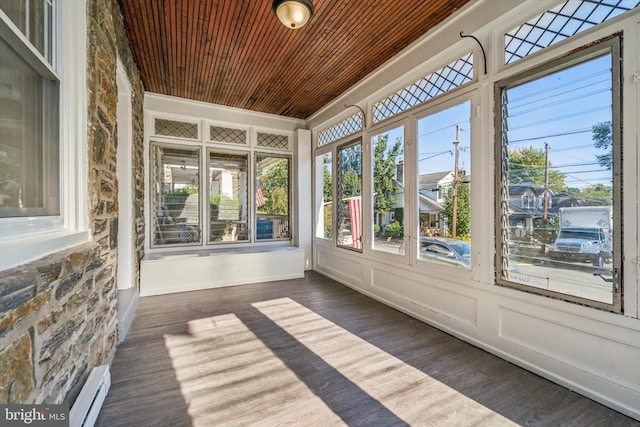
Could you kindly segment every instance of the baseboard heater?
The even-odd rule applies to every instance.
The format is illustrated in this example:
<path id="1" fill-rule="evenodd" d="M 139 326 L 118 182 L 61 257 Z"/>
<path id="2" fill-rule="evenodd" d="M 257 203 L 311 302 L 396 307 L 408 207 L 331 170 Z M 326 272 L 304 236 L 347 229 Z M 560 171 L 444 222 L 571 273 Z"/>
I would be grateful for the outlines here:
<path id="1" fill-rule="evenodd" d="M 90 427 L 94 426 L 101 408 L 109 389 L 111 382 L 109 365 L 100 365 L 93 369 L 70 411 L 69 416 L 70 427 Z"/>

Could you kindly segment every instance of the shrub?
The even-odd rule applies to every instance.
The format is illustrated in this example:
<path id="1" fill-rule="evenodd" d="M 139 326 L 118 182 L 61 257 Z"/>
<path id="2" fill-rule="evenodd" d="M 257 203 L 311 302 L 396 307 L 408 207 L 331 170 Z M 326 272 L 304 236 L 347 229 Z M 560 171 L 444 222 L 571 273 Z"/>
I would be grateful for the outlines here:
<path id="1" fill-rule="evenodd" d="M 403 232 L 403 228 L 401 224 L 397 221 L 396 221 L 386 226 L 385 233 L 388 235 L 394 236 L 398 236 Z"/>

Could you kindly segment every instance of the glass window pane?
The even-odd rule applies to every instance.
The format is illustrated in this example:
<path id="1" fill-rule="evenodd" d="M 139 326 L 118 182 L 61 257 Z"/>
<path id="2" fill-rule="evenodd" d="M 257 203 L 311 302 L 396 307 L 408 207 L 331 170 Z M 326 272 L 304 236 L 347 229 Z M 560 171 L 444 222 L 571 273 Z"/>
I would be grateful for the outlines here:
<path id="1" fill-rule="evenodd" d="M 53 12 L 53 5 L 51 0 L 33 0 L 29 1 L 19 0 L 0 0 L 0 8 L 26 37 L 36 49 L 50 63 L 52 63 L 52 52 L 53 38 L 52 34 Z"/>
<path id="2" fill-rule="evenodd" d="M 356 144 L 338 148 L 338 198 L 340 202 L 338 206 L 337 231 L 337 245 L 354 249 L 362 250 L 362 227 L 361 206 L 362 184 L 362 147 L 360 141 Z"/>
<path id="3" fill-rule="evenodd" d="M 287 239 L 291 237 L 290 233 L 289 202 L 290 158 L 263 154 L 265 155 L 256 155 L 256 240 L 275 239 Z"/>
<path id="4" fill-rule="evenodd" d="M 317 199 L 317 214 L 316 237 L 327 239 L 332 239 L 332 153 L 329 152 L 316 157 L 316 182 L 320 183 L 321 187 L 317 187 L 317 191 L 316 195 Z"/>
<path id="5" fill-rule="evenodd" d="M 470 117 L 470 102 L 467 101 L 418 120 L 418 203 L 420 223 L 420 238 L 418 252 L 419 260 L 465 268 L 471 268 L 471 188 Z"/>
<path id="6" fill-rule="evenodd" d="M 373 210 L 373 233 L 372 248 L 375 250 L 403 256 L 405 252 L 404 241 L 404 183 L 403 179 L 404 171 L 404 127 L 401 126 L 372 137 L 372 150 Z"/>
<path id="7" fill-rule="evenodd" d="M 4 42 L 0 40 L 0 55 L 2 62 L 3 83 L 0 89 L 0 217 L 8 217 L 46 215 L 58 215 L 60 211 L 59 200 L 59 155 L 57 113 L 57 84 L 43 78 Z"/>
<path id="8" fill-rule="evenodd" d="M 613 103 L 612 55 L 606 54 L 563 69 L 532 81 L 503 90 L 503 127 L 502 146 L 501 215 L 503 227 L 501 231 L 502 276 L 510 282 L 610 304 L 614 301 L 612 285 L 613 269 L 614 227 L 613 218 L 614 172 Z"/>
<path id="9" fill-rule="evenodd" d="M 151 155 L 154 224 L 153 231 L 153 246 L 170 245 L 192 245 L 201 243 L 199 175 L 200 153 L 198 148 L 176 147 L 169 147 L 152 144 Z"/>
<path id="10" fill-rule="evenodd" d="M 209 152 L 209 213 L 210 217 L 209 228 L 209 242 L 226 242 L 249 241 L 248 233 L 247 212 L 248 202 L 248 179 L 247 174 L 248 156 L 241 154 L 226 154 Z"/>

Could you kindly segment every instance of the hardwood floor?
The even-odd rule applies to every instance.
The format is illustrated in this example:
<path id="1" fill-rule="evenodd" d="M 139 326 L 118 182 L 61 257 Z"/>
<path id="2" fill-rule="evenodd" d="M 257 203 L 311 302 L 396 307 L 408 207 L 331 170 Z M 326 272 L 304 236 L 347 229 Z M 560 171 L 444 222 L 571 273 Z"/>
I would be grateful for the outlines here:
<path id="1" fill-rule="evenodd" d="M 382 426 L 423 425 L 498 426 L 505 425 L 640 426 L 638 422 L 433 328 L 311 271 L 302 279 L 143 298 L 126 340 L 120 344 L 111 369 L 112 384 L 96 426 L 269 426 L 284 425 L 317 426 L 352 425 Z"/>

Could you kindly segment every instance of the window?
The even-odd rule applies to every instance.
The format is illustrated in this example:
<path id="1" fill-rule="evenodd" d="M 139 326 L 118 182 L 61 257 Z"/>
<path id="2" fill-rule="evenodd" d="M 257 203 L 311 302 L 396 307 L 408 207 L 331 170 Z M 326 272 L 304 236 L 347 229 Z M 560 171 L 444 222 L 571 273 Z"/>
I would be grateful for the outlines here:
<path id="1" fill-rule="evenodd" d="M 54 9 L 53 0 L 26 1 L 4 0 L 0 0 L 0 8 L 18 29 L 29 41 L 48 63 L 53 64 L 53 56 L 54 34 L 53 30 L 54 14 Z"/>
<path id="2" fill-rule="evenodd" d="M 169 146 L 153 143 L 151 147 L 152 210 L 154 214 L 153 221 L 153 246 L 182 245 L 186 244 L 191 245 L 201 243 L 199 178 L 200 174 L 200 149 L 183 146 Z"/>
<path id="3" fill-rule="evenodd" d="M 373 106 L 373 123 L 378 123 L 384 120 L 452 90 L 472 81 L 473 75 L 473 53 L 469 53 L 455 61 L 397 92 L 377 102 Z"/>
<path id="4" fill-rule="evenodd" d="M 338 205 L 337 220 L 337 246 L 346 247 L 361 251 L 362 249 L 362 222 L 361 207 L 362 185 L 362 145 L 360 140 L 338 147 L 337 155 L 338 159 L 337 196 L 339 201 Z"/>
<path id="5" fill-rule="evenodd" d="M 44 216 L 60 216 L 59 123 L 59 79 L 52 71 L 53 7 L 51 2 L 24 2 L 0 1 L 0 6 L 10 21 L 3 17 L 0 21 L 0 49 L 2 80 L 0 91 L 0 218 Z M 35 54 L 28 46 L 29 42 L 36 48 L 40 55 Z M 14 32 L 17 28 L 26 38 Z"/>
<path id="6" fill-rule="evenodd" d="M 317 220 L 316 237 L 327 239 L 332 239 L 332 220 L 333 216 L 332 189 L 333 182 L 332 175 L 332 152 L 327 153 L 316 156 L 316 161 L 315 170 L 317 175 L 316 181 L 321 187 L 317 187 L 316 196 L 318 199 L 316 203 L 317 209 Z"/>
<path id="7" fill-rule="evenodd" d="M 373 183 L 373 193 L 372 197 L 373 203 L 373 235 L 372 246 L 374 250 L 403 256 L 405 252 L 404 241 L 404 142 L 404 127 L 401 126 L 371 137 L 372 149 L 372 168 L 371 175 Z"/>
<path id="8" fill-rule="evenodd" d="M 418 189 L 417 194 L 420 236 L 419 247 L 417 254 L 419 260 L 466 268 L 470 268 L 471 244 L 471 193 L 470 112 L 470 102 L 466 101 L 417 120 L 418 160 Z"/>
<path id="9" fill-rule="evenodd" d="M 362 130 L 364 118 L 362 112 L 359 112 L 351 116 L 318 133 L 316 144 L 317 147 L 321 147 L 356 133 Z"/>
<path id="10" fill-rule="evenodd" d="M 22 1 L 0 0 L 0 71 L 3 77 L 0 87 L 0 253 L 0 269 L 9 268 L 89 240 L 87 208 L 87 180 L 77 178 L 86 176 L 87 148 L 87 80 L 76 76 L 86 76 L 86 38 L 76 36 L 86 33 L 86 1 Z"/>
<path id="11" fill-rule="evenodd" d="M 619 275 L 621 246 L 621 177 L 620 68 L 620 39 L 616 37 L 598 43 L 569 56 L 499 83 L 496 92 L 496 101 L 499 106 L 497 139 L 500 168 L 497 183 L 498 251 L 497 280 L 500 284 L 620 311 L 620 279 Z"/>
<path id="12" fill-rule="evenodd" d="M 209 243 L 225 242 L 248 241 L 248 174 L 248 154 L 230 154 L 214 152 L 209 152 Z"/>
<path id="13" fill-rule="evenodd" d="M 256 220 L 256 240 L 277 239 L 287 239 L 291 237 L 290 222 L 290 158 L 268 154 L 256 154 L 256 184 L 255 188 Z"/>
<path id="14" fill-rule="evenodd" d="M 151 117 L 153 125 L 147 133 L 152 142 L 149 145 L 150 172 L 151 178 L 149 236 L 148 249 L 217 246 L 234 245 L 245 246 L 257 242 L 281 244 L 292 238 L 291 213 L 291 171 L 290 136 L 282 133 L 258 132 L 253 128 L 220 122 L 215 124 L 197 117 L 166 117 Z"/>
<path id="15" fill-rule="evenodd" d="M 640 4 L 639 0 L 624 0 L 620 1 L 602 0 L 567 0 L 522 24 L 513 28 L 504 35 L 505 51 L 504 63 L 509 64 L 559 42 L 635 8 Z"/>

